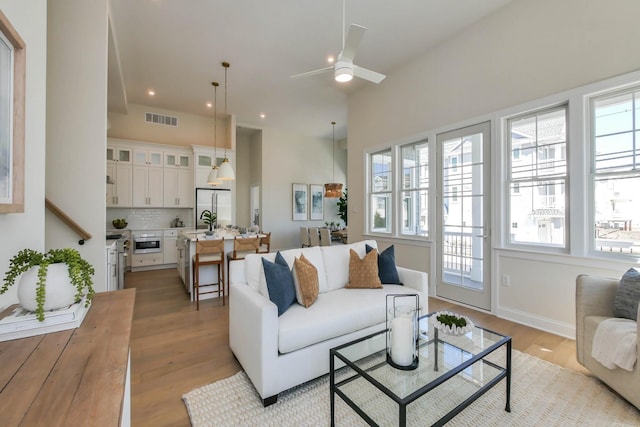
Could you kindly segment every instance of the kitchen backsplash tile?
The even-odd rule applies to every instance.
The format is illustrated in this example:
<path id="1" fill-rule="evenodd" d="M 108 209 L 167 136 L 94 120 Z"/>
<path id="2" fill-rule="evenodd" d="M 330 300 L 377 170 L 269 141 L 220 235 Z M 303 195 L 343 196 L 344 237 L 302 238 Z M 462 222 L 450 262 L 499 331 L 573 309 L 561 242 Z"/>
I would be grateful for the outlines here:
<path id="1" fill-rule="evenodd" d="M 125 218 L 128 224 L 127 228 L 133 230 L 170 228 L 173 221 L 177 216 L 181 219 L 186 227 L 193 227 L 193 209 L 187 209 L 137 208 L 108 208 L 106 213 L 107 225 L 108 229 L 113 228 L 112 221 L 118 218 Z"/>

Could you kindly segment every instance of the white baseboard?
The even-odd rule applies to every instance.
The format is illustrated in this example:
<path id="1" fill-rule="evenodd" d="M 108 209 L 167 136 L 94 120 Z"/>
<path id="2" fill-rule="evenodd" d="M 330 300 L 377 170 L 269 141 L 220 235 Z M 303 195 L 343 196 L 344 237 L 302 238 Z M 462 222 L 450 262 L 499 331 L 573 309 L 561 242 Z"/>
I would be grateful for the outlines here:
<path id="1" fill-rule="evenodd" d="M 516 310 L 506 307 L 497 307 L 495 314 L 499 317 L 518 323 L 548 332 L 571 339 L 575 339 L 575 324 L 571 324 L 533 315 L 529 313 Z"/>

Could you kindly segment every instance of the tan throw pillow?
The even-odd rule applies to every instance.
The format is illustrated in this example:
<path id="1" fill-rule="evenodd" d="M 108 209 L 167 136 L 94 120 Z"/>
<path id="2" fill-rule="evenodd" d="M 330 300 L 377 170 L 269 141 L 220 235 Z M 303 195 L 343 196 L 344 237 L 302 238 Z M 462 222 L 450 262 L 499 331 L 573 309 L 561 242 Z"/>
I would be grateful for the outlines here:
<path id="1" fill-rule="evenodd" d="M 356 251 L 350 248 L 349 278 L 349 282 L 345 288 L 383 288 L 378 274 L 378 253 L 376 249 L 372 250 L 364 256 L 361 260 Z"/>
<path id="2" fill-rule="evenodd" d="M 293 269 L 293 273 L 297 302 L 307 308 L 315 302 L 319 292 L 319 284 L 317 270 L 315 266 L 303 255 L 299 258 L 295 258 Z"/>

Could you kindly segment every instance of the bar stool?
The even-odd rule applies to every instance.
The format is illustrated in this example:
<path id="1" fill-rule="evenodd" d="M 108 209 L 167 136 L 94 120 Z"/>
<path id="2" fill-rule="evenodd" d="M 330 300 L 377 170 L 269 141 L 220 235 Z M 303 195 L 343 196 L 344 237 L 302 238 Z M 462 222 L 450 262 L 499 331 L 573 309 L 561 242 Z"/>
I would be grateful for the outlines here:
<path id="1" fill-rule="evenodd" d="M 207 239 L 205 240 L 196 240 L 195 245 L 195 253 L 192 259 L 193 285 L 193 291 L 197 306 L 197 310 L 199 310 L 199 303 L 200 295 L 213 293 L 217 293 L 218 297 L 222 296 L 223 305 L 225 305 L 225 292 L 224 269 L 224 239 Z M 204 284 L 200 284 L 200 267 L 217 265 L 218 279 L 218 283 Z M 201 292 L 199 288 L 217 286 L 217 289 Z"/>
<path id="2" fill-rule="evenodd" d="M 243 259 L 247 254 L 258 253 L 259 247 L 259 237 L 244 237 L 238 238 L 237 235 L 234 239 L 234 247 L 232 252 L 227 253 L 227 268 L 229 268 L 230 261 Z"/>
<path id="3" fill-rule="evenodd" d="M 270 252 L 270 248 L 271 232 L 268 233 L 260 232 L 260 234 L 264 234 L 266 236 L 259 239 L 259 248 L 258 253 L 268 253 Z"/>

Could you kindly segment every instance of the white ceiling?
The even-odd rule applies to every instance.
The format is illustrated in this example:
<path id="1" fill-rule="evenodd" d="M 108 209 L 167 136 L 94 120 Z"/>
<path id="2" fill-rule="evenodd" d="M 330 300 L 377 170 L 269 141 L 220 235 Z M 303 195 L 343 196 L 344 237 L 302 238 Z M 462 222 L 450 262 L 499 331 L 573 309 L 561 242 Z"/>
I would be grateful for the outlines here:
<path id="1" fill-rule="evenodd" d="M 109 111 L 122 111 L 128 102 L 205 116 L 213 113 L 204 105 L 213 99 L 212 81 L 218 81 L 218 112 L 224 112 L 224 70 L 220 63 L 227 60 L 231 65 L 228 72 L 228 112 L 236 114 L 238 123 L 250 127 L 274 127 L 316 137 L 331 138 L 331 121 L 336 121 L 336 138 L 346 138 L 347 94 L 374 84 L 356 79 L 348 83 L 335 83 L 332 72 L 302 79 L 290 79 L 291 75 L 327 66 L 326 57 L 339 54 L 342 47 L 342 0 L 110 0 L 112 33 L 109 60 Z M 354 63 L 387 75 L 512 0 L 346 0 L 346 24 L 356 23 L 368 27 Z M 152 99 L 147 94 L 149 88 L 157 93 Z M 260 113 L 267 115 L 261 120 Z"/>

